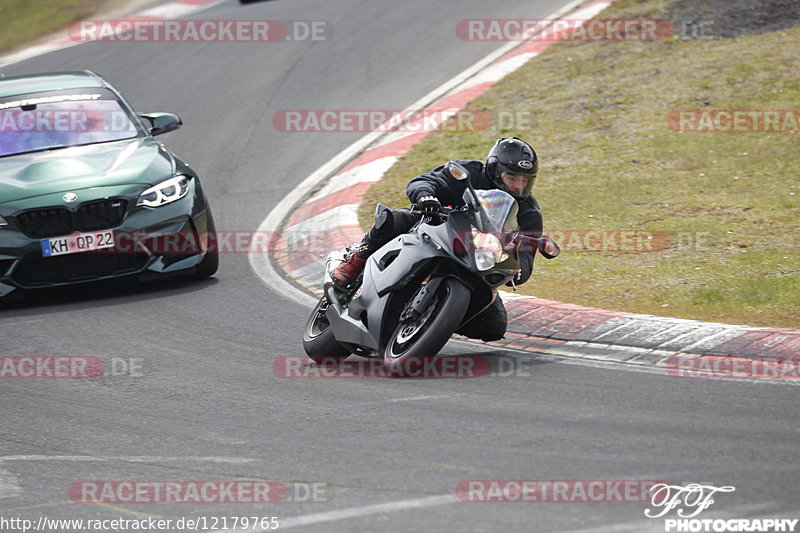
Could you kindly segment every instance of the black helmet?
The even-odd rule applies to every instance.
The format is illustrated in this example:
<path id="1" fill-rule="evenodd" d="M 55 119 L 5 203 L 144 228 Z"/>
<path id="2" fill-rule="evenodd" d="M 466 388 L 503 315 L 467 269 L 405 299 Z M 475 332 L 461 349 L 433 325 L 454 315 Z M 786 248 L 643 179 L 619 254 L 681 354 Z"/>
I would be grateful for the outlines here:
<path id="1" fill-rule="evenodd" d="M 538 158 L 532 147 L 524 141 L 516 137 L 500 138 L 488 153 L 486 163 L 486 171 L 489 177 L 498 188 L 510 194 L 519 201 L 523 201 L 529 197 L 538 172 Z M 527 181 L 520 190 L 511 190 L 503 178 L 506 173 L 521 180 L 525 177 Z"/>

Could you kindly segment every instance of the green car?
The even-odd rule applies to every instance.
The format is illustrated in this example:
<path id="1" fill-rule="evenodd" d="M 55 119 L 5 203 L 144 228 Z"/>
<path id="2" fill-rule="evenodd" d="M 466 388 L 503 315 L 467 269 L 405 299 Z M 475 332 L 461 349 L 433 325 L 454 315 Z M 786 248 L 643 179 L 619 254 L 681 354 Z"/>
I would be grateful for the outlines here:
<path id="1" fill-rule="evenodd" d="M 34 289 L 129 276 L 144 278 L 174 275 L 202 278 L 215 274 L 218 265 L 213 218 L 196 172 L 153 137 L 178 128 L 182 123 L 178 116 L 167 113 L 136 114 L 128 102 L 107 81 L 91 71 L 40 74 L 0 78 L 0 298 Z"/>

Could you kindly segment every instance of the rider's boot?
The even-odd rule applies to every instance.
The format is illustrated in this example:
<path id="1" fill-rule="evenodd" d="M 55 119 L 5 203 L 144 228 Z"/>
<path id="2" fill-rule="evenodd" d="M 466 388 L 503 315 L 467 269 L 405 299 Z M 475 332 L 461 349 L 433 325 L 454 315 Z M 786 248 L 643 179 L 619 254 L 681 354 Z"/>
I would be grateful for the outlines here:
<path id="1" fill-rule="evenodd" d="M 331 278 L 336 286 L 343 289 L 346 288 L 354 283 L 363 270 L 368 258 L 374 250 L 370 242 L 368 233 L 362 241 L 358 244 L 349 258 L 343 261 L 335 268 L 331 274 Z"/>

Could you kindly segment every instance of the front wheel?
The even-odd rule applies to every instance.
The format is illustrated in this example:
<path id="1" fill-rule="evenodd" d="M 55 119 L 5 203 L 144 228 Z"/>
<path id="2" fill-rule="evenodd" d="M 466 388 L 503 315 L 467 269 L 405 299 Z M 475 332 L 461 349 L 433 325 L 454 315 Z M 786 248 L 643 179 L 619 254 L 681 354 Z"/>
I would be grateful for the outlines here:
<path id="1" fill-rule="evenodd" d="M 303 335 L 303 346 L 307 356 L 317 363 L 321 363 L 332 358 L 343 359 L 350 355 L 351 351 L 336 341 L 325 313 L 329 304 L 327 299 L 324 295 L 317 304 L 307 322 Z"/>
<path id="2" fill-rule="evenodd" d="M 451 277 L 443 280 L 427 307 L 418 317 L 401 322 L 397 327 L 386 347 L 384 354 L 384 364 L 390 375 L 403 376 L 411 361 L 435 357 L 461 323 L 469 304 L 470 290 L 461 282 Z"/>

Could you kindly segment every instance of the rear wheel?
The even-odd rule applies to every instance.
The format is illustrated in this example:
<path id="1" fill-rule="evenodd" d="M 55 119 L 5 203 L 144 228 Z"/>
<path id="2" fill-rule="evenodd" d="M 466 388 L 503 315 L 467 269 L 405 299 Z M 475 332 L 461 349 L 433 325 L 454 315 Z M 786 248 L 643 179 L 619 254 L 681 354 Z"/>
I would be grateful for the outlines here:
<path id="1" fill-rule="evenodd" d="M 405 370 L 412 366 L 417 367 L 420 360 L 435 357 L 461 323 L 469 303 L 470 291 L 464 284 L 452 278 L 447 278 L 442 282 L 426 308 L 417 316 L 401 320 L 388 343 L 384 353 L 384 362 L 388 375 L 399 376 L 407 375 Z"/>
<path id="2" fill-rule="evenodd" d="M 327 298 L 323 296 L 316 305 L 306 325 L 303 335 L 303 346 L 306 353 L 311 359 L 318 363 L 332 359 L 343 359 L 350 355 L 351 351 L 336 341 L 326 315 L 325 314 L 329 304 Z"/>

